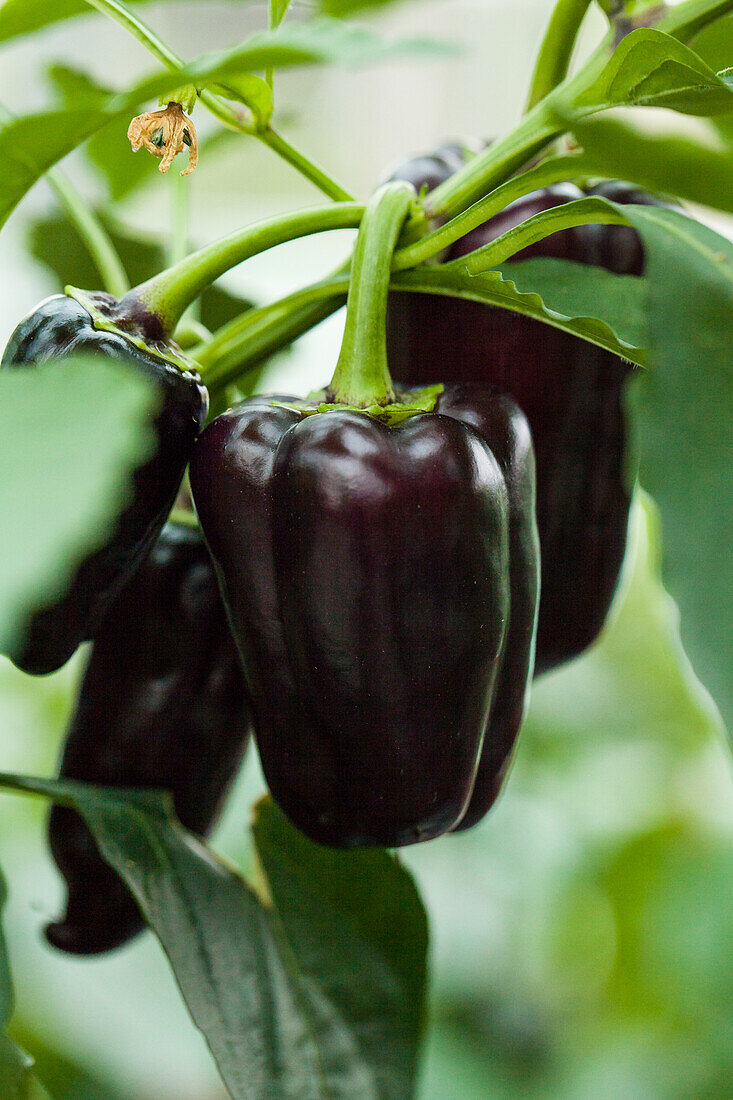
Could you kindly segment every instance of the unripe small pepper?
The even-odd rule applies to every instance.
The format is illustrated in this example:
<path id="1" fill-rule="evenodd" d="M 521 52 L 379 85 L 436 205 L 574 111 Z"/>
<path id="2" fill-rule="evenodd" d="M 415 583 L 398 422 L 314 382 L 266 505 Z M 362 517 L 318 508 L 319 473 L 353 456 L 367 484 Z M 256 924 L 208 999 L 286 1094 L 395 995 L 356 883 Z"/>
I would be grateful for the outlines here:
<path id="1" fill-rule="evenodd" d="M 625 437 L 622 404 L 623 387 L 631 368 L 611 353 L 529 318 L 502 309 L 443 296 L 391 293 L 387 326 L 389 365 L 395 379 L 403 384 L 424 385 L 434 381 L 490 383 L 511 394 L 527 416 L 534 441 L 537 466 L 537 516 L 542 554 L 542 577 L 535 672 L 544 672 L 581 654 L 598 636 L 610 607 L 624 555 L 630 498 L 624 471 Z M 620 274 L 641 275 L 644 251 L 636 231 L 622 226 L 590 225 L 562 230 L 515 255 L 514 261 L 544 255 L 602 267 Z M 583 197 L 583 190 L 567 182 L 538 191 L 510 204 L 505 210 L 452 245 L 443 259 L 453 260 L 483 246 L 540 211 Z M 456 171 L 442 146 L 431 156 L 418 157 L 396 169 L 395 176 L 432 190 Z M 609 182 L 587 191 L 620 202 L 659 204 L 657 199 L 626 184 Z"/>
<path id="2" fill-rule="evenodd" d="M 199 530 L 168 523 L 145 563 L 117 600 L 95 639 L 67 736 L 60 771 L 61 777 L 109 786 L 162 788 L 171 792 L 178 817 L 186 827 L 202 836 L 210 830 L 244 753 L 250 732 L 250 709 L 239 658 L 228 627 L 213 567 Z M 66 882 L 68 895 L 64 917 L 48 926 L 46 936 L 55 947 L 73 954 L 96 954 L 121 946 L 144 927 L 144 921 L 128 888 L 100 855 L 90 831 L 75 811 L 58 805 L 52 809 L 49 825 L 50 850 Z"/>
<path id="3" fill-rule="evenodd" d="M 459 825 L 465 812 L 477 821 L 494 799 L 494 786 L 521 723 L 527 679 L 531 676 L 538 572 L 531 442 L 524 417 L 511 401 L 465 387 L 439 396 L 434 410 L 389 426 L 362 412 L 333 410 L 310 415 L 262 397 L 249 399 L 213 421 L 198 440 L 189 468 L 194 502 L 216 566 L 246 671 L 253 705 L 255 734 L 267 782 L 275 799 L 293 822 L 317 842 L 337 847 L 405 845 L 435 837 Z"/>
<path id="4" fill-rule="evenodd" d="M 156 453 L 133 473 L 131 500 L 105 544 L 82 560 L 66 594 L 49 606 L 37 608 L 31 620 L 28 632 L 19 650 L 8 655 L 23 671 L 38 674 L 52 672 L 66 662 L 82 641 L 92 638 L 117 595 L 136 570 L 160 532 L 175 497 L 194 441 L 204 423 L 209 398 L 195 368 L 177 356 L 171 361 L 168 345 L 157 332 L 146 343 L 120 332 L 115 300 L 109 294 L 85 294 L 83 303 L 65 294 L 48 298 L 17 326 L 2 356 L 1 368 L 24 369 L 45 361 L 77 353 L 94 354 L 131 364 L 154 382 L 160 393 L 160 407 L 152 423 L 157 443 Z M 110 317 L 110 327 L 97 327 L 105 317 Z"/>

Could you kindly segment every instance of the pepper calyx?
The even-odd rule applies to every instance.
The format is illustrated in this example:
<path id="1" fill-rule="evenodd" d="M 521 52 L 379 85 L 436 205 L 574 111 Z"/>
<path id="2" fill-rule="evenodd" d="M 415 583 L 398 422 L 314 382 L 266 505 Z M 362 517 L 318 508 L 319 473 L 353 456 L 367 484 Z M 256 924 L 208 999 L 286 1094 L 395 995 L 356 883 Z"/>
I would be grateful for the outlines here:
<path id="1" fill-rule="evenodd" d="M 141 308 L 140 317 L 127 309 L 121 310 L 119 301 L 110 294 L 98 291 L 92 292 L 66 285 L 63 293 L 76 301 L 89 313 L 95 329 L 114 333 L 122 337 L 142 352 L 174 366 L 183 373 L 197 372 L 196 364 L 171 340 L 165 336 L 162 326 L 153 315 Z"/>
<path id="2" fill-rule="evenodd" d="M 286 408 L 299 413 L 304 417 L 332 412 L 358 412 L 388 426 L 394 426 L 414 416 L 433 412 L 438 398 L 444 389 L 443 383 L 412 390 L 397 390 L 395 394 L 396 400 L 385 405 L 375 404 L 364 407 L 347 403 L 326 401 L 326 390 L 314 392 L 302 401 L 288 402 L 274 400 L 270 403 L 276 407 Z"/>

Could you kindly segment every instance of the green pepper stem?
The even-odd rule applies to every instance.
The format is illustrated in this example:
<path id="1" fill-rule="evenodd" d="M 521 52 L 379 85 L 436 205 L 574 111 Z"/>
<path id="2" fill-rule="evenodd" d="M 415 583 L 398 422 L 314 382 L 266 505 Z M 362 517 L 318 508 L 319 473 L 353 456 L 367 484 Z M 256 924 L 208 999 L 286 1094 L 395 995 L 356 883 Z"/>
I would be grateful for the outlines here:
<path id="1" fill-rule="evenodd" d="M 392 271 L 406 270 L 431 259 L 500 212 L 510 203 L 540 188 L 572 179 L 580 179 L 599 175 L 587 158 L 580 154 L 553 157 L 501 185 L 449 222 L 417 241 L 396 251 L 393 258 Z"/>
<path id="2" fill-rule="evenodd" d="M 591 199 L 585 198 L 566 203 L 538 213 L 508 231 L 489 244 L 442 266 L 443 272 L 460 269 L 472 275 L 484 273 L 503 263 L 521 250 L 553 234 L 569 228 L 590 224 L 629 225 L 628 219 L 611 204 L 602 199 Z"/>
<path id="3" fill-rule="evenodd" d="M 299 290 L 273 303 L 249 311 L 220 328 L 211 341 L 192 353 L 210 394 L 214 394 L 237 380 L 264 359 L 286 346 L 340 308 L 345 302 L 349 285 L 349 274 L 339 274 Z"/>
<path id="4" fill-rule="evenodd" d="M 120 302 L 120 313 L 131 315 L 138 313 L 141 305 L 145 314 L 152 316 L 163 335 L 170 335 L 188 306 L 208 286 L 228 270 L 256 254 L 296 238 L 329 230 L 358 228 L 365 210 L 362 204 L 343 203 L 294 212 L 258 222 L 191 254 L 177 264 L 130 291 Z"/>
<path id="5" fill-rule="evenodd" d="M 394 401 L 394 392 L 388 367 L 385 328 L 391 262 L 397 240 L 416 198 L 413 186 L 403 181 L 387 183 L 375 192 L 364 212 L 353 256 L 344 335 L 336 368 L 327 391 L 326 401 L 365 408 L 374 405 L 383 405 Z"/>
<path id="6" fill-rule="evenodd" d="M 557 0 L 539 50 L 531 80 L 526 109 L 528 111 L 548 95 L 565 78 L 568 73 L 573 50 L 579 31 L 592 0 Z"/>
<path id="7" fill-rule="evenodd" d="M 599 75 L 613 50 L 614 44 L 613 32 L 609 32 L 579 72 L 565 79 L 547 96 L 529 111 L 512 131 L 496 141 L 484 152 L 471 159 L 466 165 L 429 194 L 424 205 L 429 218 L 451 218 L 463 212 L 476 201 L 520 170 L 530 159 L 546 149 L 549 144 L 568 129 L 563 114 L 555 112 L 555 104 L 560 97 L 566 106 Z"/>

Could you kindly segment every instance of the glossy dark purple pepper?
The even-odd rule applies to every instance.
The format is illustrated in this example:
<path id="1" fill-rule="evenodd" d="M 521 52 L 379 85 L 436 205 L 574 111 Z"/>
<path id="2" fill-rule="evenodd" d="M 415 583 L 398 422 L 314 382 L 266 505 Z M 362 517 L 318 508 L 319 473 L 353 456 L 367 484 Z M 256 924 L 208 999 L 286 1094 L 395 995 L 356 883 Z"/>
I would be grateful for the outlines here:
<path id="1" fill-rule="evenodd" d="M 579 655 L 596 639 L 607 617 L 624 556 L 630 499 L 624 468 L 625 437 L 622 404 L 623 386 L 632 368 L 610 353 L 536 321 L 508 311 L 446 297 L 397 293 L 390 295 L 387 330 L 389 365 L 396 382 L 418 386 L 438 381 L 493 384 L 512 395 L 527 416 L 533 436 L 537 467 L 537 516 L 542 554 L 541 594 L 535 669 L 539 674 Z M 637 234 L 627 227 L 590 225 L 562 231 L 518 253 L 515 260 L 547 256 L 604 267 L 619 274 L 640 275 L 643 269 L 643 250 Z M 475 250 L 540 211 L 582 197 L 584 192 L 569 182 L 532 193 L 514 203 L 449 248 L 443 259 L 451 260 Z M 396 175 L 432 189 L 451 174 L 440 149 L 433 161 L 423 156 L 403 166 Z M 660 204 L 659 200 L 627 184 L 608 182 L 588 191 L 618 202 Z"/>
<path id="2" fill-rule="evenodd" d="M 456 829 L 461 831 L 478 823 L 490 808 L 498 795 L 507 772 L 511 756 L 525 713 L 528 685 L 533 675 L 537 618 L 540 590 L 540 551 L 536 520 L 535 479 L 535 460 L 529 425 L 521 410 L 509 396 L 474 385 L 448 386 L 437 400 L 435 412 L 457 418 L 472 427 L 489 445 L 502 470 L 507 490 L 509 507 L 509 566 L 510 608 L 503 658 L 470 801 Z"/>
<path id="3" fill-rule="evenodd" d="M 46 300 L 17 326 L 6 348 L 0 367 L 26 370 L 35 364 L 75 353 L 91 353 L 132 364 L 154 380 L 161 393 L 161 405 L 152 425 L 157 438 L 157 452 L 134 473 L 131 500 L 104 546 L 84 558 L 65 595 L 49 606 L 37 608 L 19 650 L 8 655 L 24 671 L 36 674 L 50 673 L 65 663 L 82 641 L 92 638 L 114 599 L 138 567 L 159 534 L 177 492 L 192 446 L 205 420 L 208 404 L 207 393 L 195 369 L 184 371 L 168 361 L 140 349 L 119 333 L 96 329 L 90 314 L 76 299 L 61 294 Z M 110 296 L 99 295 L 101 302 Z"/>
<path id="4" fill-rule="evenodd" d="M 189 469 L 194 501 L 220 580 L 245 666 L 253 704 L 256 739 L 270 792 L 290 819 L 314 840 L 331 846 L 404 845 L 432 838 L 456 826 L 470 804 L 484 739 L 495 705 L 504 709 L 497 757 L 506 758 L 511 717 L 522 710 L 525 684 L 502 679 L 508 638 L 525 652 L 507 658 L 516 669 L 530 675 L 534 612 L 529 595 L 512 634 L 509 598 L 522 587 L 510 575 L 509 554 L 514 545 L 513 505 L 522 492 L 530 496 L 531 462 L 517 476 L 520 493 L 508 489 L 501 463 L 512 451 L 508 405 L 490 412 L 483 406 L 490 399 L 463 392 L 441 397 L 437 413 L 418 415 L 390 428 L 359 412 L 337 411 L 311 415 L 269 404 L 270 398 L 249 399 L 212 422 L 197 442 Z M 473 423 L 492 429 L 504 450 L 497 456 Z"/>
<path id="5" fill-rule="evenodd" d="M 240 765 L 250 732 L 250 709 L 239 658 L 229 629 L 214 570 L 199 530 L 168 523 L 145 563 L 117 600 L 95 639 L 65 743 L 60 776 L 107 786 L 161 788 L 172 792 L 176 813 L 184 825 L 197 834 L 207 834 L 216 819 L 222 801 Z M 122 945 L 144 927 L 144 921 L 128 888 L 100 855 L 90 831 L 74 810 L 56 805 L 50 814 L 49 837 L 52 854 L 66 882 L 68 896 L 64 916 L 47 927 L 46 936 L 55 947 L 73 954 L 98 954 Z"/>

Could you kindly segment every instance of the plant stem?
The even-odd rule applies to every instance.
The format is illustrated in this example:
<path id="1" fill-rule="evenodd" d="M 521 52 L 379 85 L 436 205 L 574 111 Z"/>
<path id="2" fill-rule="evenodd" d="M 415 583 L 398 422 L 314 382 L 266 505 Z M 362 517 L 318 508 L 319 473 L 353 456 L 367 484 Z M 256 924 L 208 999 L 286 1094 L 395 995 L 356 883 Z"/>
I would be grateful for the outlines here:
<path id="1" fill-rule="evenodd" d="M 363 408 L 376 404 L 384 405 L 394 401 L 394 392 L 388 367 L 385 330 L 390 267 L 396 242 L 416 197 L 414 188 L 403 180 L 386 184 L 377 190 L 364 211 L 353 256 L 344 334 L 337 365 L 327 391 L 327 400 Z"/>
<path id="2" fill-rule="evenodd" d="M 593 0 L 557 0 L 539 50 L 530 86 L 526 109 L 528 111 L 548 95 L 567 75 L 574 46 L 582 23 Z"/>
<path id="3" fill-rule="evenodd" d="M 564 103 L 572 102 L 572 97 L 592 82 L 600 73 L 613 50 L 613 35 L 610 31 L 579 72 L 563 81 L 548 96 L 529 111 L 514 129 L 468 162 L 466 166 L 429 194 L 424 204 L 428 218 L 449 218 L 461 213 L 476 201 L 516 172 L 530 159 L 542 151 L 556 138 L 567 130 L 567 124 L 561 115 L 555 112 L 555 104 L 561 97 Z"/>
<path id="4" fill-rule="evenodd" d="M 460 269 L 474 275 L 486 272 L 501 264 L 526 247 L 562 230 L 588 224 L 629 225 L 628 219 L 610 203 L 602 199 L 585 198 L 566 203 L 537 214 L 509 230 L 489 244 L 443 266 L 444 271 Z"/>
<path id="5" fill-rule="evenodd" d="M 340 308 L 345 302 L 349 285 L 349 275 L 337 275 L 297 291 L 274 303 L 249 311 L 221 328 L 210 342 L 200 350 L 192 353 L 209 390 L 213 394 L 237 380 L 246 372 L 277 351 L 286 346 Z"/>
<path id="6" fill-rule="evenodd" d="M 270 126 L 255 135 L 317 187 L 326 195 L 338 202 L 346 202 L 353 201 L 353 197 L 317 165 L 309 159 L 304 156 Z"/>
<path id="7" fill-rule="evenodd" d="M 59 200 L 85 246 L 99 273 L 103 289 L 118 298 L 123 296 L 131 287 L 122 261 L 107 231 L 97 216 L 72 183 L 62 171 L 54 167 L 46 171 L 46 179 Z M 15 116 L 0 103 L 0 124 L 15 121 Z"/>
<path id="8" fill-rule="evenodd" d="M 120 299 L 130 288 L 130 282 L 119 255 L 108 233 L 96 215 L 66 176 L 56 169 L 51 169 L 46 174 L 47 179 L 83 242 L 99 273 L 103 289 Z"/>
<path id="9" fill-rule="evenodd" d="M 656 24 L 656 28 L 675 37 L 684 43 L 688 42 L 706 26 L 727 14 L 733 11 L 733 0 L 688 0 L 669 9 Z"/>
<path id="10" fill-rule="evenodd" d="M 319 188 L 327 197 L 342 201 L 349 201 L 352 197 L 321 169 L 277 134 L 270 128 L 259 130 L 244 120 L 240 112 L 206 89 L 201 89 L 199 98 L 206 108 L 225 125 L 231 129 L 257 138 L 265 143 Z M 135 15 L 119 0 L 85 0 L 88 4 L 117 22 L 139 41 L 145 48 L 171 71 L 180 72 L 185 69 L 185 61 L 167 46 L 151 28 Z"/>
<path id="11" fill-rule="evenodd" d="M 501 185 L 449 222 L 417 241 L 395 252 L 392 267 L 393 271 L 408 269 L 433 258 L 468 233 L 482 225 L 512 202 L 540 188 L 571 179 L 580 179 L 601 174 L 593 169 L 588 159 L 579 154 L 549 158 L 533 168 Z"/>
<path id="12" fill-rule="evenodd" d="M 247 259 L 277 245 L 299 237 L 335 229 L 358 228 L 364 214 L 365 206 L 354 203 L 342 203 L 290 213 L 258 222 L 191 254 L 177 264 L 130 291 L 121 302 L 121 310 L 130 315 L 142 306 L 146 314 L 153 315 L 163 332 L 169 335 L 174 329 L 188 305 L 208 286 L 227 271 Z"/>

